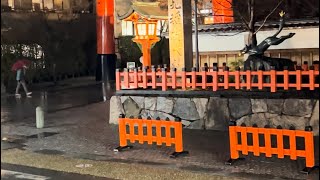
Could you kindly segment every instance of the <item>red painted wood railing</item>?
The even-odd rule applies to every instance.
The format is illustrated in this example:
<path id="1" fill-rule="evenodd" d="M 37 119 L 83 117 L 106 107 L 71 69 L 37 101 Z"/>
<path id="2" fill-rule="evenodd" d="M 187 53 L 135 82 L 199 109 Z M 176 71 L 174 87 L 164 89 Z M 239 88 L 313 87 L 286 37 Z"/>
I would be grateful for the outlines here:
<path id="1" fill-rule="evenodd" d="M 282 71 L 277 71 L 273 69 L 269 71 L 261 71 L 263 70 L 253 71 L 250 70 L 240 71 L 239 67 L 236 71 L 229 71 L 227 66 L 224 70 L 213 69 L 209 71 L 204 67 L 201 72 L 197 72 L 194 67 L 191 72 L 186 72 L 184 67 L 181 72 L 177 72 L 176 69 L 172 69 L 169 73 L 166 68 L 162 68 L 160 72 L 153 68 L 149 72 L 146 67 L 141 71 L 135 69 L 130 73 L 126 68 L 122 73 L 118 68 L 116 72 L 116 90 L 127 89 L 157 89 L 161 87 L 162 91 L 179 89 L 185 90 L 190 88 L 194 90 L 199 89 L 207 90 L 210 89 L 214 91 L 233 89 L 245 89 L 250 90 L 253 88 L 257 88 L 261 90 L 267 87 L 271 92 L 275 92 L 279 89 L 289 90 L 291 88 L 298 90 L 305 88 L 310 90 L 314 90 L 319 87 L 319 83 L 316 83 L 316 78 L 319 74 L 319 70 L 316 70 L 312 65 L 308 70 L 304 70 L 300 67 L 297 67 L 297 70 L 293 71 L 286 70 Z M 281 82 L 277 82 L 277 78 L 282 78 Z"/>

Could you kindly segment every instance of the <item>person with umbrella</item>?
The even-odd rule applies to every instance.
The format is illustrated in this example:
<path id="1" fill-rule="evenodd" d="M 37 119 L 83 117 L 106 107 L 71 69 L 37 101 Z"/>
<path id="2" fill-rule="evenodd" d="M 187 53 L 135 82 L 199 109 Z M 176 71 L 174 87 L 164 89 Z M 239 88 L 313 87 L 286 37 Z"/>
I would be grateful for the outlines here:
<path id="1" fill-rule="evenodd" d="M 31 97 L 32 92 L 29 92 L 26 85 L 25 78 L 26 68 L 27 70 L 28 66 L 31 62 L 28 60 L 24 59 L 20 59 L 12 66 L 12 70 L 15 71 L 16 71 L 16 75 L 17 85 L 15 95 L 18 99 L 19 97 L 20 99 L 21 95 L 19 92 L 20 86 L 22 85 L 25 92 L 27 96 L 27 97 Z"/>

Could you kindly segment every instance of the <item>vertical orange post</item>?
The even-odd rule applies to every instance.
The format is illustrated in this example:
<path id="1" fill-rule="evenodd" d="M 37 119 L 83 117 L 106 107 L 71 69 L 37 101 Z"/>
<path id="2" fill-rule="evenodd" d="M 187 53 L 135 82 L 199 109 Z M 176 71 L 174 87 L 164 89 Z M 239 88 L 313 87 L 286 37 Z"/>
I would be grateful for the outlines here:
<path id="1" fill-rule="evenodd" d="M 271 144 L 271 139 L 270 130 L 267 128 L 265 128 L 264 139 L 265 137 L 265 147 L 266 151 L 265 153 L 266 157 L 272 157 L 272 154 L 271 147 L 272 149 Z"/>
<path id="2" fill-rule="evenodd" d="M 286 69 L 282 72 L 284 73 L 283 77 L 284 75 L 284 90 L 288 90 L 289 88 L 289 74 L 288 69 Z"/>
<path id="3" fill-rule="evenodd" d="M 142 71 L 141 67 L 138 67 L 138 83 L 141 83 L 142 81 Z"/>
<path id="4" fill-rule="evenodd" d="M 290 157 L 292 160 L 296 160 L 297 159 L 296 148 L 296 138 L 295 131 L 290 131 L 289 135 L 290 147 Z"/>
<path id="5" fill-rule="evenodd" d="M 192 88 L 195 89 L 196 88 L 196 84 L 197 80 L 196 79 L 196 68 L 194 67 L 193 66 L 191 74 Z"/>
<path id="6" fill-rule="evenodd" d="M 171 124 L 169 124 L 167 123 L 165 127 L 166 131 L 166 146 L 171 146 L 171 130 L 170 132 L 171 128 Z M 171 120 L 166 120 L 169 121 Z"/>
<path id="7" fill-rule="evenodd" d="M 305 145 L 306 161 L 306 167 L 310 168 L 314 167 L 315 163 L 314 156 L 314 142 L 312 128 L 311 126 L 307 127 L 306 126 L 306 131 L 308 131 L 309 132 L 305 132 Z"/>
<path id="8" fill-rule="evenodd" d="M 173 68 L 171 72 L 172 78 L 172 89 L 176 89 L 177 86 L 176 85 L 177 81 L 176 76 L 177 78 L 176 73 L 176 68 Z"/>
<path id="9" fill-rule="evenodd" d="M 232 121 L 234 122 L 230 122 L 231 124 L 229 126 L 229 131 L 230 147 L 230 153 L 231 159 L 238 159 L 239 157 L 239 151 L 237 149 L 237 143 L 238 145 L 237 140 L 238 140 L 237 135 L 236 126 L 236 122 Z"/>
<path id="10" fill-rule="evenodd" d="M 258 70 L 258 89 L 261 90 L 263 89 L 263 71 L 262 70 Z"/>
<path id="11" fill-rule="evenodd" d="M 205 67 L 203 67 L 202 70 L 201 74 L 202 72 L 202 89 L 206 89 L 207 87 L 207 68 Z"/>
<path id="12" fill-rule="evenodd" d="M 309 86 L 310 90 L 314 90 L 315 88 L 315 79 L 314 72 L 314 68 L 315 67 L 311 66 L 309 72 Z"/>
<path id="13" fill-rule="evenodd" d="M 283 134 L 281 129 L 279 129 L 275 132 L 278 132 L 276 133 L 277 139 L 277 148 L 278 158 L 284 158 L 284 154 L 283 139 Z"/>
<path id="14" fill-rule="evenodd" d="M 235 73 L 235 89 L 240 89 L 240 69 L 241 68 L 237 67 Z"/>
<path id="15" fill-rule="evenodd" d="M 183 150 L 182 135 L 182 123 L 180 123 L 176 122 L 175 125 L 175 141 L 176 139 L 175 144 L 176 142 L 175 147 L 176 152 L 182 152 Z"/>
<path id="16" fill-rule="evenodd" d="M 224 73 L 223 71 L 224 75 L 224 89 L 229 89 L 229 67 L 225 66 L 224 69 Z"/>
<path id="17" fill-rule="evenodd" d="M 152 120 L 148 119 L 147 122 L 147 134 L 148 144 L 152 144 L 153 140 L 152 142 Z"/>
<path id="18" fill-rule="evenodd" d="M 246 127 L 242 127 L 241 130 L 241 140 L 242 152 L 244 155 L 248 155 L 248 151 L 247 136 L 247 129 Z"/>
<path id="19" fill-rule="evenodd" d="M 134 78 L 133 88 L 138 88 L 138 72 L 137 68 L 134 68 L 133 77 L 134 75 L 133 79 Z"/>
<path id="20" fill-rule="evenodd" d="M 129 82 L 129 73 L 128 69 L 124 69 L 123 73 L 124 75 L 124 85 L 127 89 L 128 88 L 130 87 Z"/>
<path id="21" fill-rule="evenodd" d="M 144 143 L 143 132 L 143 121 L 141 117 L 138 117 L 140 118 L 135 121 L 138 122 L 138 131 L 139 143 L 142 144 Z"/>
<path id="22" fill-rule="evenodd" d="M 124 119 L 123 120 L 124 116 L 122 115 L 120 115 L 119 120 L 119 132 L 120 146 L 127 146 L 126 133 L 126 123 Z"/>
<path id="23" fill-rule="evenodd" d="M 162 145 L 162 141 L 161 130 L 161 123 L 159 118 L 157 118 L 156 125 L 156 136 L 157 142 L 156 140 L 157 145 Z"/>
<path id="24" fill-rule="evenodd" d="M 251 70 L 247 69 L 246 72 L 246 80 L 247 90 L 250 90 L 251 88 Z"/>
<path id="25" fill-rule="evenodd" d="M 258 156 L 260 155 L 259 140 L 258 128 L 254 127 L 252 128 L 253 134 L 252 132 L 253 138 L 253 152 L 254 156 Z"/>
<path id="26" fill-rule="evenodd" d="M 301 90 L 301 68 L 299 67 L 297 67 L 296 74 L 296 88 L 297 90 Z"/>
<path id="27" fill-rule="evenodd" d="M 213 74 L 212 77 L 213 75 L 212 79 L 213 87 L 213 91 L 217 91 L 218 89 L 218 69 L 216 67 L 212 67 L 214 68 L 212 74 Z"/>
<path id="28" fill-rule="evenodd" d="M 129 123 L 130 133 L 129 137 L 130 135 L 130 142 L 132 143 L 136 142 L 135 141 L 134 126 L 135 122 L 134 120 L 130 120 Z"/>
<path id="29" fill-rule="evenodd" d="M 142 75 L 142 84 L 144 85 L 142 85 L 144 89 L 147 89 L 147 82 L 148 84 L 147 79 L 148 79 L 147 76 L 147 68 L 145 67 L 143 67 L 142 72 L 143 70 Z"/>
<path id="30" fill-rule="evenodd" d="M 186 68 L 182 68 L 181 76 L 181 80 L 182 90 L 186 90 Z"/>
<path id="31" fill-rule="evenodd" d="M 162 68 L 161 70 L 162 82 L 162 91 L 166 91 L 167 89 L 167 73 L 165 69 L 166 68 Z"/>
<path id="32" fill-rule="evenodd" d="M 152 89 L 156 89 L 156 71 L 155 67 L 152 67 L 152 73 L 151 71 L 152 75 L 151 73 L 152 77 L 151 79 L 152 81 Z"/>
<path id="33" fill-rule="evenodd" d="M 272 66 L 270 72 L 270 80 L 271 92 L 276 92 L 277 87 L 276 86 L 276 74 L 275 67 Z"/>
<path id="34" fill-rule="evenodd" d="M 143 59 L 143 66 L 147 66 L 150 67 L 151 65 L 151 42 L 150 42 L 147 40 L 146 40 L 142 43 Z M 148 25 L 147 26 L 148 28 Z"/>

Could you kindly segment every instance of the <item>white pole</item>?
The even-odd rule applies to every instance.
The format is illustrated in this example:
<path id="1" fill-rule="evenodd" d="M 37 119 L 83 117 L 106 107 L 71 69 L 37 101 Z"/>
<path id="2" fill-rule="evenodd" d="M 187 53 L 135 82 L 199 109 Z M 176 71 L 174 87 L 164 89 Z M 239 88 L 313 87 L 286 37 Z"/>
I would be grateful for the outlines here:
<path id="1" fill-rule="evenodd" d="M 36 109 L 36 128 L 40 129 L 44 127 L 44 114 L 43 110 L 39 105 Z"/>

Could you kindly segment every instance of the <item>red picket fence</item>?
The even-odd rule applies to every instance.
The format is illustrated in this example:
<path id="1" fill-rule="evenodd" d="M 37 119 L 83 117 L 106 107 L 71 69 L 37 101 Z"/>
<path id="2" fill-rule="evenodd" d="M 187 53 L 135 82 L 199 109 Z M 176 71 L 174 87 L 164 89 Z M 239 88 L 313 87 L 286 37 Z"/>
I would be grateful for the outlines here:
<path id="1" fill-rule="evenodd" d="M 169 72 L 166 67 L 158 71 L 154 68 L 151 69 L 151 73 L 146 67 L 141 72 L 136 69 L 130 72 L 126 68 L 122 73 L 118 68 L 116 72 L 116 90 L 127 89 L 136 89 L 140 88 L 145 89 L 156 89 L 160 87 L 163 91 L 167 91 L 169 88 L 174 90 L 179 89 L 185 90 L 190 88 L 194 90 L 199 89 L 207 90 L 210 87 L 213 91 L 233 89 L 245 89 L 250 90 L 253 88 L 257 88 L 261 90 L 265 88 L 269 88 L 271 92 L 276 92 L 279 87 L 285 90 L 289 90 L 289 88 L 294 88 L 297 90 L 301 90 L 302 88 L 306 88 L 310 90 L 315 90 L 315 88 L 319 88 L 319 84 L 316 82 L 316 78 L 319 74 L 319 70 L 315 70 L 313 65 L 307 70 L 302 70 L 301 66 L 294 71 L 285 70 L 283 71 L 277 71 L 273 69 L 269 71 L 264 71 L 260 70 L 256 71 L 248 70 L 242 71 L 238 68 L 234 71 L 229 71 L 229 67 L 225 67 L 222 71 L 215 68 L 212 70 L 208 70 L 206 66 L 198 73 L 194 67 L 191 72 L 186 72 L 184 67 L 180 73 L 173 69 Z M 277 78 L 283 78 L 282 82 L 277 82 Z"/>

